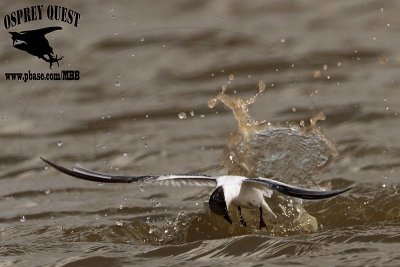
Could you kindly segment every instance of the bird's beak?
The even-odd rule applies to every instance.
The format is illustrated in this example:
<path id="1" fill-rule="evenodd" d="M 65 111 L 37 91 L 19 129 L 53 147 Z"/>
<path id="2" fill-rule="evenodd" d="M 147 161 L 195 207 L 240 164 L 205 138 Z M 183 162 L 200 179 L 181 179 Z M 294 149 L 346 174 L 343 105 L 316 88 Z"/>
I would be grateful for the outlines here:
<path id="1" fill-rule="evenodd" d="M 232 224 L 232 221 L 229 215 L 228 216 L 228 212 L 227 211 L 223 217 L 225 220 L 231 224 Z"/>

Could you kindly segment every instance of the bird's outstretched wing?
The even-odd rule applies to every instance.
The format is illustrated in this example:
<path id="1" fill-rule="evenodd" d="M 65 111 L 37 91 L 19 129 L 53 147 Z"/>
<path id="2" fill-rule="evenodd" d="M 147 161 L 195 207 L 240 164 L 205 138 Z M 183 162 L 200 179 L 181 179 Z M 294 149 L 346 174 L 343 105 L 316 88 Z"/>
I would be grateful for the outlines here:
<path id="1" fill-rule="evenodd" d="M 262 190 L 269 188 L 277 191 L 283 194 L 294 197 L 304 199 L 320 199 L 329 198 L 338 195 L 347 191 L 351 189 L 351 187 L 344 189 L 324 191 L 324 190 L 302 188 L 290 185 L 274 180 L 266 178 L 259 178 L 255 179 L 247 179 L 242 182 L 244 183 L 248 183 Z"/>
<path id="2" fill-rule="evenodd" d="M 27 33 L 32 34 L 30 33 L 37 35 L 42 35 L 44 36 L 46 34 L 56 30 L 60 30 L 63 28 L 59 26 L 54 26 L 56 27 L 48 27 L 32 30 L 22 31 L 19 33 L 23 33 L 25 34 Z"/>
<path id="3" fill-rule="evenodd" d="M 187 185 L 190 186 L 209 186 L 211 187 L 216 185 L 216 178 L 205 175 L 189 174 L 175 175 L 164 175 L 130 176 L 118 175 L 106 174 L 97 172 L 90 170 L 78 165 L 76 168 L 70 169 L 64 167 L 56 164 L 48 160 L 41 157 L 44 162 L 61 172 L 70 176 L 85 180 L 93 181 L 103 183 L 131 183 L 135 182 L 156 183 L 166 185 L 178 186 L 178 187 Z"/>

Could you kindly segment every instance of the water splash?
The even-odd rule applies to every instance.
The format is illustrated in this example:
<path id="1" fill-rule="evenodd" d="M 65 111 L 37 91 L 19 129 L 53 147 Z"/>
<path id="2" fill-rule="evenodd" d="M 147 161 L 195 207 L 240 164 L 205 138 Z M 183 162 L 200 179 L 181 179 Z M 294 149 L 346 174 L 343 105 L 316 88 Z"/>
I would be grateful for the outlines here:
<path id="1" fill-rule="evenodd" d="M 228 95 L 225 91 L 221 92 L 214 98 L 209 101 L 209 107 L 212 108 L 216 106 L 218 101 L 222 102 L 225 106 L 231 109 L 238 124 L 238 128 L 229 137 L 227 147 L 223 154 L 223 157 L 230 173 L 256 177 L 278 177 L 285 182 L 304 184 L 309 185 L 310 178 L 316 173 L 328 164 L 330 160 L 338 155 L 338 151 L 333 142 L 326 138 L 321 129 L 317 126 L 317 122 L 321 120 L 326 120 L 325 115 L 321 112 L 310 119 L 310 125 L 307 127 L 305 122 L 291 122 L 284 125 L 264 121 L 259 121 L 252 119 L 249 113 L 249 106 L 255 102 L 258 96 L 264 92 L 265 88 L 265 83 L 259 81 L 259 92 L 253 96 L 247 99 Z"/>
<path id="2" fill-rule="evenodd" d="M 208 102 L 210 108 L 215 107 L 219 101 L 231 109 L 238 124 L 238 129 L 229 136 L 227 146 L 222 156 L 230 174 L 251 177 L 276 177 L 280 180 L 292 184 L 299 184 L 305 186 L 316 186 L 312 178 L 316 173 L 328 164 L 331 159 L 338 155 L 338 151 L 333 142 L 326 138 L 317 124 L 318 121 L 326 119 L 325 115 L 321 112 L 310 118 L 310 125 L 306 126 L 305 121 L 288 123 L 284 125 L 251 119 L 249 112 L 249 106 L 255 102 L 258 96 L 265 92 L 266 87 L 264 82 L 260 81 L 258 85 L 258 93 L 247 99 L 228 95 L 225 89 Z M 296 230 L 303 232 L 315 232 L 319 228 L 317 219 L 309 214 L 304 208 L 301 200 L 284 198 L 274 196 L 270 201 L 273 206 L 280 207 L 283 217 L 278 224 L 285 226 L 281 231 Z"/>

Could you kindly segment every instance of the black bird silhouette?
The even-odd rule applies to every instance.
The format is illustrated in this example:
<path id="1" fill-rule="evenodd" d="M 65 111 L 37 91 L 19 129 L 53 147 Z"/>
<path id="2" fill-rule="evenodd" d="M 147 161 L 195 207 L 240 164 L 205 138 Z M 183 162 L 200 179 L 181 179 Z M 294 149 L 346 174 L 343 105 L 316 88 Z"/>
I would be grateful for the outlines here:
<path id="1" fill-rule="evenodd" d="M 54 54 L 53 49 L 49 44 L 48 40 L 45 37 L 46 34 L 56 30 L 60 30 L 63 28 L 58 26 L 56 27 L 49 27 L 33 30 L 24 31 L 20 32 L 10 32 L 14 47 L 23 51 L 25 51 L 32 55 L 36 56 L 41 59 L 42 59 L 50 64 L 50 68 L 52 67 L 53 63 L 57 63 L 59 67 L 59 62 L 63 57 L 63 56 L 59 58 Z"/>

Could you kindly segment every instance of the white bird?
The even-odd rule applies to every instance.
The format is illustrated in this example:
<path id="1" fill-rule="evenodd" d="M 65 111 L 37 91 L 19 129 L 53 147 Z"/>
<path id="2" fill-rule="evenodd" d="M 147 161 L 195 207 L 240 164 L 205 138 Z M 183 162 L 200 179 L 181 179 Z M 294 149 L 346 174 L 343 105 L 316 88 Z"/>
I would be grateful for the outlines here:
<path id="1" fill-rule="evenodd" d="M 179 187 L 184 185 L 216 187 L 209 199 L 209 206 L 212 212 L 223 217 L 227 221 L 232 225 L 232 221 L 229 215 L 229 206 L 236 206 L 240 216 L 240 223 L 246 227 L 246 223 L 241 214 L 241 207 L 249 209 L 259 209 L 260 216 L 259 223 L 260 229 L 266 226 L 263 217 L 263 212 L 267 213 L 272 221 L 275 221 L 277 217 L 265 201 L 265 197 L 270 198 L 274 190 L 289 196 L 305 199 L 320 199 L 329 198 L 338 195 L 351 189 L 351 188 L 327 191 L 315 189 L 307 189 L 293 186 L 274 180 L 266 178 L 248 178 L 241 176 L 235 176 L 229 175 L 214 177 L 197 174 L 185 174 L 130 176 L 105 174 L 89 170 L 78 165 L 72 169 L 65 168 L 41 157 L 44 162 L 65 174 L 81 179 L 103 183 L 129 183 L 136 182 L 168 184 Z"/>

